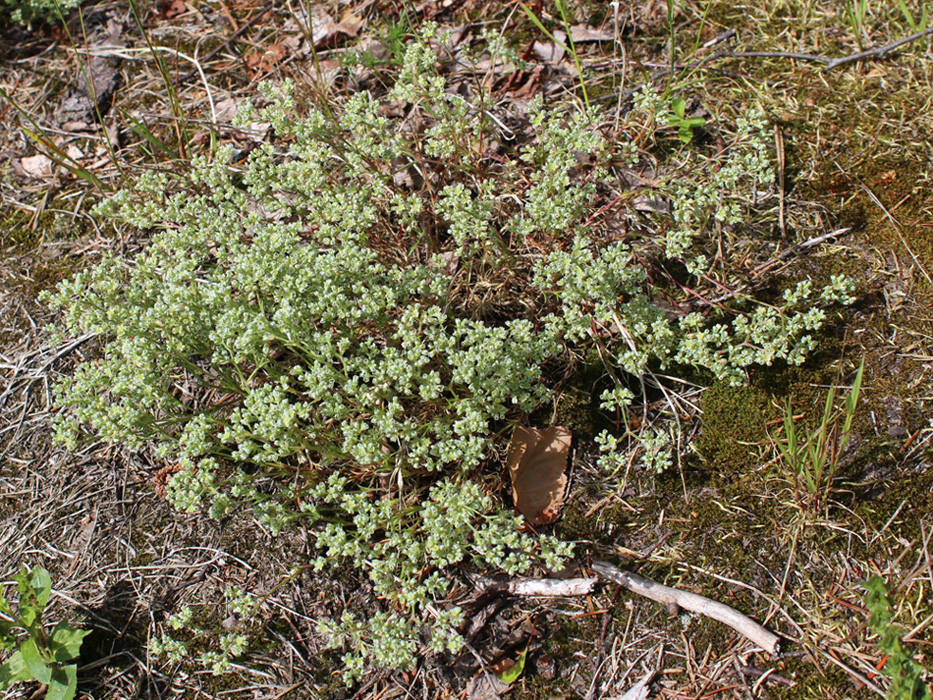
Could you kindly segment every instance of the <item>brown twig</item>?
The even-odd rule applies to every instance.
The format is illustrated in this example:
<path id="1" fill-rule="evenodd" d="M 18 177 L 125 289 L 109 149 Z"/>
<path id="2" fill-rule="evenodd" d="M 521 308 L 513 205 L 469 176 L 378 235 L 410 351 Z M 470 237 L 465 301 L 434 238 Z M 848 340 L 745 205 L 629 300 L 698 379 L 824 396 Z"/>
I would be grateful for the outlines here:
<path id="1" fill-rule="evenodd" d="M 634 573 L 624 571 L 607 562 L 597 561 L 590 566 L 597 574 L 637 594 L 667 605 L 671 605 L 712 618 L 729 626 L 771 654 L 775 654 L 779 650 L 780 638 L 743 614 L 726 605 L 699 595 L 668 587 Z"/>
<path id="2" fill-rule="evenodd" d="M 933 26 L 925 30 L 920 31 L 886 45 L 836 58 L 831 58 L 815 54 L 777 51 L 757 51 L 743 52 L 721 51 L 688 64 L 676 64 L 672 67 L 666 67 L 653 73 L 645 83 L 621 92 L 616 92 L 596 98 L 591 101 L 595 102 L 622 97 L 627 100 L 644 87 L 669 74 L 674 70 L 695 69 L 722 58 L 745 58 L 768 57 L 817 62 L 824 64 L 824 69 L 829 70 L 853 62 L 872 57 L 884 58 L 886 54 L 903 45 L 924 37 L 933 33 Z"/>
<path id="3" fill-rule="evenodd" d="M 722 52 L 711 57 L 707 60 L 714 60 L 721 57 L 772 57 L 811 61 L 823 63 L 827 70 L 849 63 L 872 57 L 882 58 L 891 51 L 903 45 L 924 37 L 933 33 L 933 26 L 891 43 L 879 47 L 832 59 L 827 57 L 818 55 L 786 52 Z"/>

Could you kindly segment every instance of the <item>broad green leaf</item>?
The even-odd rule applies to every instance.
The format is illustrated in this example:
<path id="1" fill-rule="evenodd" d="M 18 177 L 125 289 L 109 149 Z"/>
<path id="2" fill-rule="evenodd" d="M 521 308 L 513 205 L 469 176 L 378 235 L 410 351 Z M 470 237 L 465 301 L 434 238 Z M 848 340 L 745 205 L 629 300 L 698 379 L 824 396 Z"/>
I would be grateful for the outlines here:
<path id="1" fill-rule="evenodd" d="M 685 116 L 685 110 L 686 106 L 684 100 L 678 97 L 673 99 L 671 103 L 671 108 L 675 115 L 681 120 L 683 120 Z"/>
<path id="2" fill-rule="evenodd" d="M 55 661 L 60 662 L 66 662 L 76 658 L 79 654 L 83 638 L 91 632 L 88 630 L 72 629 L 67 622 L 63 620 L 58 623 L 52 631 L 50 637 L 50 650 Z"/>
<path id="3" fill-rule="evenodd" d="M 75 697 L 77 683 L 76 678 L 76 666 L 72 664 L 59 669 L 50 681 L 48 690 L 46 696 L 46 700 L 71 700 Z"/>
<path id="4" fill-rule="evenodd" d="M 30 680 L 32 678 L 24 662 L 21 652 L 17 651 L 11 655 L 9 659 L 0 666 L 0 690 L 4 690 L 8 688 L 13 684 L 20 681 Z"/>
<path id="5" fill-rule="evenodd" d="M 0 643 L 1 645 L 4 638 L 9 638 L 10 643 L 15 640 L 15 636 L 11 632 L 12 629 L 18 626 L 15 622 L 3 619 L 0 619 Z"/>
<path id="6" fill-rule="evenodd" d="M 48 684 L 51 679 L 51 670 L 46 664 L 39 651 L 33 638 L 30 638 L 22 644 L 21 651 L 23 660 L 31 676 L 40 682 Z"/>
<path id="7" fill-rule="evenodd" d="M 30 585 L 35 592 L 37 601 L 40 608 L 44 609 L 50 596 L 52 585 L 50 575 L 47 570 L 40 566 L 35 566 L 30 575 Z"/>
<path id="8" fill-rule="evenodd" d="M 528 649 L 527 645 L 526 647 L 513 666 L 512 666 L 501 673 L 496 674 L 497 678 L 504 683 L 511 684 L 517 680 L 523 671 L 526 660 Z"/>
<path id="9" fill-rule="evenodd" d="M 31 605 L 25 604 L 21 599 L 20 608 L 20 621 L 23 627 L 27 629 L 32 634 L 37 622 L 41 620 L 41 610 Z"/>

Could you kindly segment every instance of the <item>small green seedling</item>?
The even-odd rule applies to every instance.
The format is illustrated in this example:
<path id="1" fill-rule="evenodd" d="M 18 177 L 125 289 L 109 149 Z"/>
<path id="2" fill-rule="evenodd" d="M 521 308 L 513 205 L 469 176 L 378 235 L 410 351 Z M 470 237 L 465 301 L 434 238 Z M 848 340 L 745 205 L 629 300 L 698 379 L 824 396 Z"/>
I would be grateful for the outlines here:
<path id="1" fill-rule="evenodd" d="M 527 644 L 522 653 L 512 666 L 500 672 L 496 673 L 497 678 L 504 683 L 511 685 L 520 677 L 525 667 L 528 650 Z"/>
<path id="2" fill-rule="evenodd" d="M 697 116 L 686 118 L 686 105 L 683 99 L 679 98 L 674 98 L 671 103 L 671 109 L 673 113 L 669 117 L 669 124 L 678 127 L 678 136 L 685 144 L 689 144 L 692 140 L 694 135 L 694 129 L 705 125 L 705 118 Z"/>
<path id="3" fill-rule="evenodd" d="M 879 635 L 878 646 L 881 652 L 888 656 L 881 671 L 892 680 L 887 693 L 888 700 L 931 700 L 930 690 L 923 680 L 925 673 L 923 667 L 915 661 L 904 643 L 902 636 L 903 630 L 893 622 L 895 617 L 895 608 L 890 596 L 891 589 L 883 579 L 876 575 L 863 584 L 867 592 L 865 596 L 865 604 L 870 613 L 869 626 L 874 634 Z"/>
<path id="4" fill-rule="evenodd" d="M 6 690 L 16 682 L 36 680 L 48 687 L 46 700 L 70 700 L 75 696 L 77 681 L 77 666 L 72 662 L 78 657 L 82 640 L 90 631 L 72 629 L 64 619 L 48 631 L 43 624 L 42 616 L 51 593 L 51 577 L 42 566 L 36 566 L 30 571 L 24 566 L 20 573 L 14 576 L 20 596 L 17 611 L 4 596 L 0 595 L 0 650 L 12 651 L 11 655 L 0 667 L 0 690 Z M 29 636 L 20 642 L 20 634 L 15 630 L 24 630 Z"/>

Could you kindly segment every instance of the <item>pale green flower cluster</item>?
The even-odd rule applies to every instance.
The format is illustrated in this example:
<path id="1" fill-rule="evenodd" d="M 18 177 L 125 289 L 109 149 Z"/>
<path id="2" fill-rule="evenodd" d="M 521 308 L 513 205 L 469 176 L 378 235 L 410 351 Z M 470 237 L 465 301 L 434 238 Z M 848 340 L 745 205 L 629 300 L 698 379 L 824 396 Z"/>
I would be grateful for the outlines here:
<path id="1" fill-rule="evenodd" d="M 562 311 L 548 319 L 552 331 L 570 340 L 580 340 L 592 334 L 595 328 L 613 329 L 621 339 L 614 355 L 621 369 L 641 377 L 652 359 L 663 369 L 675 362 L 708 369 L 718 378 L 737 383 L 744 381 L 744 369 L 752 365 L 770 365 L 777 359 L 800 365 L 816 344 L 812 334 L 821 328 L 826 313 L 815 304 L 848 303 L 854 302 L 852 282 L 837 275 L 817 293 L 808 279 L 785 293 L 782 306 L 756 305 L 750 313 L 735 312 L 732 323 L 713 323 L 703 314 L 691 313 L 674 320 L 652 303 L 644 269 L 636 264 L 630 247 L 616 242 L 597 250 L 585 237 L 576 237 L 569 251 L 556 251 L 536 266 L 536 285 L 557 295 Z M 750 190 L 753 198 L 757 187 L 772 185 L 774 178 L 768 147 L 768 131 L 762 110 L 755 108 L 738 120 L 736 140 L 722 161 L 710 161 L 692 178 L 680 178 L 669 184 L 674 224 L 662 240 L 665 257 L 683 262 L 691 275 L 701 276 L 710 271 L 705 251 L 711 242 L 703 240 L 712 220 L 734 224 L 744 217 Z M 650 89 L 635 94 L 636 109 L 664 109 L 659 97 Z"/>
<path id="2" fill-rule="evenodd" d="M 629 463 L 628 456 L 625 454 L 626 450 L 625 440 L 614 435 L 610 432 L 605 430 L 595 436 L 595 442 L 599 446 L 600 454 L 597 460 L 597 466 L 608 474 L 614 475 L 621 471 L 625 470 Z"/>
<path id="3" fill-rule="evenodd" d="M 719 313 L 705 314 L 696 312 L 673 317 L 652 302 L 652 291 L 632 246 L 620 243 L 596 246 L 585 236 L 577 236 L 568 249 L 554 251 L 536 265 L 535 285 L 556 295 L 561 305 L 560 312 L 547 317 L 548 329 L 571 342 L 607 335 L 616 336 L 608 354 L 622 372 L 643 379 L 653 366 L 663 371 L 679 364 L 709 370 L 717 379 L 739 384 L 745 381 L 745 370 L 754 365 L 769 366 L 779 360 L 799 366 L 816 346 L 815 334 L 827 318 L 823 307 L 835 303 L 850 304 L 855 300 L 852 280 L 836 275 L 818 291 L 810 280 L 799 281 L 794 289 L 784 290 L 782 304 L 773 306 L 738 297 L 740 304 L 752 304 L 751 311 L 730 310 L 731 322 L 718 321 Z M 737 119 L 735 138 L 722 156 L 702 159 L 692 152 L 680 167 L 685 174 L 659 188 L 671 201 L 672 221 L 659 243 L 664 258 L 681 263 L 691 276 L 688 285 L 713 276 L 707 253 L 713 252 L 711 230 L 741 223 L 752 210 L 761 188 L 768 189 L 774 181 L 768 124 L 761 109 L 755 106 Z M 674 440 L 668 432 L 649 430 L 637 436 L 636 447 L 643 467 L 660 474 L 673 463 Z M 665 96 L 648 86 L 635 93 L 629 119 L 639 124 L 646 119 L 657 124 L 667 124 L 670 113 Z M 596 437 L 600 449 L 599 466 L 611 474 L 633 464 L 625 443 L 606 431 Z M 615 389 L 603 392 L 601 405 L 604 411 L 625 410 L 634 396 L 617 374 Z"/>
<path id="4" fill-rule="evenodd" d="M 360 569 L 368 570 L 376 595 L 396 609 L 409 610 L 409 616 L 379 614 L 363 623 L 351 612 L 345 612 L 339 620 L 323 620 L 319 627 L 335 646 L 348 646 L 350 650 L 345 657 L 348 678 L 357 678 L 366 658 L 385 668 L 409 668 L 414 661 L 415 639 L 425 613 L 433 620 L 429 626 L 430 649 L 458 651 L 464 642 L 456 630 L 463 617 L 458 607 L 438 611 L 451 586 L 442 569 L 465 562 L 494 566 L 513 576 L 527 570 L 536 560 L 535 551 L 546 566 L 557 569 L 571 553 L 571 546 L 550 536 L 533 537 L 520 531 L 522 518 L 494 510 L 493 502 L 478 484 L 460 477 L 442 480 L 429 489 L 417 512 L 411 510 L 417 496 L 402 484 L 393 494 L 374 500 L 369 491 L 355 486 L 348 478 L 335 473 L 305 494 L 311 504 L 304 511 L 323 518 L 334 511 L 352 516 L 352 523 L 331 521 L 315 532 L 315 545 L 320 554 L 313 564 L 319 570 L 333 565 L 334 561 L 347 560 Z M 413 540 L 411 533 L 414 528 L 421 529 L 421 537 Z M 373 544 L 377 532 L 382 537 Z"/>
<path id="5" fill-rule="evenodd" d="M 529 116 L 536 138 L 522 153 L 521 160 L 535 166 L 534 179 L 524 194 L 523 214 L 512 221 L 510 226 L 519 236 L 526 237 L 541 232 L 548 234 L 563 235 L 574 228 L 596 191 L 597 184 L 607 176 L 600 167 L 590 169 L 588 178 L 582 182 L 571 182 L 571 170 L 580 164 L 579 157 L 585 154 L 601 158 L 609 152 L 610 143 L 592 126 L 597 120 L 597 111 L 573 113 L 568 121 L 558 115 L 548 114 L 539 95 L 529 105 Z"/>
<path id="6" fill-rule="evenodd" d="M 685 172 L 698 174 L 679 178 L 670 185 L 674 220 L 679 226 L 666 236 L 667 254 L 673 258 L 681 257 L 689 248 L 692 237 L 705 230 L 711 218 L 724 224 L 738 224 L 744 220 L 748 212 L 750 203 L 754 203 L 759 187 L 768 188 L 773 184 L 775 178 L 770 149 L 770 135 L 766 118 L 760 107 L 754 107 L 738 118 L 735 139 L 721 158 L 709 159 L 701 164 L 688 161 L 683 167 Z"/>
<path id="7" fill-rule="evenodd" d="M 410 665 L 421 648 L 420 627 L 428 619 L 433 648 L 457 649 L 456 615 L 446 604 L 450 566 L 469 562 L 518 574 L 538 562 L 557 569 L 570 553 L 568 544 L 523 533 L 521 518 L 497 511 L 496 503 L 470 478 L 490 457 L 493 425 L 530 411 L 549 397 L 540 367 L 561 350 L 556 338 L 521 317 L 494 324 L 465 316 L 452 300 L 456 281 L 437 261 L 445 249 L 482 262 L 502 238 L 488 223 L 500 193 L 491 186 L 498 174 L 476 183 L 454 168 L 438 199 L 403 191 L 393 180 L 396 163 L 420 152 L 421 143 L 379 113 L 377 103 L 364 94 L 352 97 L 336 120 L 317 111 L 297 119 L 291 89 L 264 89 L 269 102 L 257 115 L 291 143 L 286 153 L 263 145 L 239 168 L 226 148 L 211 159 L 193 158 L 189 175 L 178 184 L 161 172 L 145 177 L 101 206 L 98 213 L 155 232 L 148 248 L 130 263 L 112 256 L 61 285 L 51 303 L 62 310 L 68 332 L 100 332 L 104 353 L 58 384 L 59 439 L 74 445 L 83 429 L 136 447 L 148 442 L 181 467 L 166 489 L 176 509 L 219 517 L 249 509 L 258 523 L 275 535 L 299 518 L 314 526 L 319 568 L 348 563 L 368 572 L 377 594 L 389 608 L 357 632 L 348 678 L 367 661 L 394 668 Z M 473 139 L 463 101 L 447 96 L 427 42 L 413 43 L 394 99 L 429 105 L 439 125 L 434 136 Z M 565 140 L 511 176 L 517 180 L 546 167 L 540 179 L 550 190 L 560 187 L 580 145 Z M 242 645 L 230 639 L 204 659 L 214 671 L 222 671 Z M 527 214 L 525 207 L 514 214 L 526 232 L 556 225 L 553 213 Z M 427 240 L 420 221 L 425 214 L 448 222 L 442 240 Z M 181 652 L 169 638 L 157 638 L 154 648 L 175 659 Z M 345 615 L 332 626 L 338 637 L 354 627 Z M 405 243 L 389 252 L 388 238 L 401 228 Z M 537 121 L 557 139 L 556 119 Z M 575 134 L 587 131 L 578 119 Z"/>
<path id="8" fill-rule="evenodd" d="M 673 442 L 670 432 L 657 429 L 651 429 L 643 433 L 640 437 L 640 442 L 642 450 L 641 460 L 644 467 L 649 471 L 658 474 L 662 473 L 673 465 L 674 460 L 671 450 Z"/>

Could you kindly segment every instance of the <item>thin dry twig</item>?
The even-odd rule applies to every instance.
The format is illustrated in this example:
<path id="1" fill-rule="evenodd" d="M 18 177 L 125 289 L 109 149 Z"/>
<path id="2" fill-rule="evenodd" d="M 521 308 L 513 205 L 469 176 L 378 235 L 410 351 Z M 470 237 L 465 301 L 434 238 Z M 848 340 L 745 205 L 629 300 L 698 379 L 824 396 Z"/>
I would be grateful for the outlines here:
<path id="1" fill-rule="evenodd" d="M 917 32 L 901 39 L 879 47 L 836 58 L 830 58 L 822 55 L 792 52 L 774 51 L 755 51 L 743 52 L 723 51 L 715 53 L 690 63 L 665 67 L 652 73 L 646 81 L 633 88 L 622 91 L 618 91 L 594 99 L 595 102 L 619 98 L 625 100 L 630 98 L 647 84 L 651 84 L 668 75 L 674 70 L 696 69 L 723 58 L 782 58 L 823 63 L 826 70 L 868 58 L 884 58 L 886 54 L 903 45 L 924 37 L 933 33 L 933 27 Z"/>
<path id="2" fill-rule="evenodd" d="M 931 27 L 885 45 L 851 54 L 842 57 L 832 58 L 814 54 L 772 51 L 752 52 L 721 52 L 710 57 L 705 62 L 726 57 L 766 57 L 785 58 L 818 62 L 823 63 L 826 70 L 867 58 L 882 58 L 891 51 L 903 45 L 924 37 L 933 33 L 933 27 Z"/>
<path id="3" fill-rule="evenodd" d="M 729 626 L 771 654 L 775 654 L 779 650 L 780 638 L 746 616 L 726 605 L 695 594 L 668 587 L 634 573 L 624 571 L 607 562 L 597 561 L 590 566 L 597 574 L 637 594 L 667 605 L 672 605 L 707 616 Z"/>

